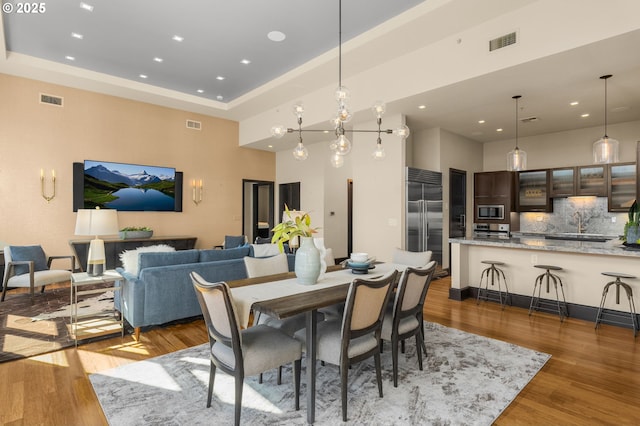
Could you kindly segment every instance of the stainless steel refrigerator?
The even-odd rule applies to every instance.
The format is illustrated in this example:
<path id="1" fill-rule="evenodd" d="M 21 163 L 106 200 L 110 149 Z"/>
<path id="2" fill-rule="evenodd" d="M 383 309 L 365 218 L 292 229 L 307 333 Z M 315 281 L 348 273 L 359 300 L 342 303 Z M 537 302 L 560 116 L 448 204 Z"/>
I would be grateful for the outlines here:
<path id="1" fill-rule="evenodd" d="M 442 173 L 407 167 L 406 172 L 406 243 L 408 251 L 425 251 L 430 249 L 433 253 L 432 260 L 436 260 L 441 266 L 442 262 L 442 244 L 443 226 L 442 185 Z"/>

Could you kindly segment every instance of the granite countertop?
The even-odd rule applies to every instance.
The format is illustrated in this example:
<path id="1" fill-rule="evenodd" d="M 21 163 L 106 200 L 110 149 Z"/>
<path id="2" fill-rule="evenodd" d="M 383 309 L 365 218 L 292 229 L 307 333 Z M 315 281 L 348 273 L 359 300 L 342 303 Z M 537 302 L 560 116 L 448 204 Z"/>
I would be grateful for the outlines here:
<path id="1" fill-rule="evenodd" d="M 508 239 L 488 238 L 450 238 L 448 242 L 470 245 L 488 246 L 521 249 L 541 250 L 563 252 L 582 254 L 598 254 L 620 256 L 640 257 L 640 249 L 631 249 L 624 246 L 620 240 L 615 239 L 605 242 L 575 241 L 573 240 L 557 240 L 545 239 L 542 235 L 538 236 L 527 236 L 523 235 L 519 237 L 513 237 Z"/>

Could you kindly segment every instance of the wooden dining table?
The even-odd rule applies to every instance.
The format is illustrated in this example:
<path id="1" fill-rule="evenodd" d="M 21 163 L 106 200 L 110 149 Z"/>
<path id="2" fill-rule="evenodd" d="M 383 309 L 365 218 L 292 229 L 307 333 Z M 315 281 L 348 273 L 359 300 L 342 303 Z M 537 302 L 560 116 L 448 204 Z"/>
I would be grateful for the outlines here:
<path id="1" fill-rule="evenodd" d="M 264 294 L 272 292 L 262 292 L 262 296 L 256 296 L 256 292 L 261 290 L 258 286 L 269 285 L 271 289 L 278 287 L 283 288 L 285 283 L 289 285 L 295 277 L 294 272 L 233 281 L 228 282 L 236 305 L 244 306 L 238 310 L 246 310 L 249 305 L 254 312 L 259 312 L 278 319 L 283 319 L 299 314 L 304 313 L 306 317 L 306 337 L 307 423 L 312 424 L 315 420 L 316 353 L 317 337 L 317 313 L 319 309 L 345 301 L 350 284 L 355 278 L 376 279 L 394 270 L 404 270 L 407 266 L 388 263 L 380 263 L 367 274 L 361 275 L 354 274 L 339 265 L 329 267 L 324 279 L 313 285 L 304 285 L 290 286 L 289 294 L 272 297 Z M 248 313 L 238 315 L 246 327 L 248 320 Z"/>

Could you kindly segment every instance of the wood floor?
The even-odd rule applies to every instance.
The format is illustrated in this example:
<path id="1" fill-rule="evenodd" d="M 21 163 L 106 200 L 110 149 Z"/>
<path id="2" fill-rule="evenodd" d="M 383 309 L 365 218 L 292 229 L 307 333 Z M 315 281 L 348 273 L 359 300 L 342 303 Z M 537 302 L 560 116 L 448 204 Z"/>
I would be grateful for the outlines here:
<path id="1" fill-rule="evenodd" d="M 496 303 L 484 302 L 478 306 L 471 300 L 460 302 L 448 300 L 449 278 L 433 281 L 425 307 L 425 319 L 434 322 L 552 354 L 552 358 L 495 423 L 501 425 L 640 425 L 640 337 L 633 339 L 631 330 L 605 325 L 595 332 L 593 323 L 570 318 L 561 324 L 557 316 L 539 313 L 529 317 L 524 309 L 509 307 L 502 311 Z M 107 340 L 32 358 L 0 364 L 0 425 L 105 425 L 106 421 L 88 379 L 88 374 L 196 345 L 207 341 L 202 320 L 193 323 L 153 330 L 142 334 L 141 342 L 134 342 L 131 336 Z"/>

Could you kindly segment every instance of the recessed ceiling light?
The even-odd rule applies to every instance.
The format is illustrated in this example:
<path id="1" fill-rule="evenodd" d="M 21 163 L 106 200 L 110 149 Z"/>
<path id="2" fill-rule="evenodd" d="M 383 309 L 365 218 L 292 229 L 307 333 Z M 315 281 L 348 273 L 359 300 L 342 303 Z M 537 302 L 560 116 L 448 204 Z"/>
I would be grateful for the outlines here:
<path id="1" fill-rule="evenodd" d="M 216 98 L 217 100 L 221 101 L 225 98 L 221 95 L 218 95 Z"/>
<path id="2" fill-rule="evenodd" d="M 200 93 L 204 93 L 204 90 L 202 89 L 197 89 L 197 92 Z"/>
<path id="3" fill-rule="evenodd" d="M 611 112 L 617 113 L 620 112 L 624 112 L 630 110 L 631 108 L 627 106 L 623 106 L 619 107 L 616 107 L 611 109 Z"/>
<path id="4" fill-rule="evenodd" d="M 81 8 L 87 11 L 92 12 L 94 8 L 93 6 L 84 2 L 80 2 L 80 8 Z"/>
<path id="5" fill-rule="evenodd" d="M 143 79 L 147 79 L 148 77 L 148 75 L 144 74 L 139 74 L 139 77 Z"/>
<path id="6" fill-rule="evenodd" d="M 572 101 L 571 103 L 570 101 L 570 106 L 575 106 L 579 104 L 579 102 L 577 101 Z"/>
<path id="7" fill-rule="evenodd" d="M 485 122 L 485 120 L 479 120 L 478 123 L 480 124 L 484 124 Z"/>
<path id="8" fill-rule="evenodd" d="M 588 117 L 591 115 L 588 113 L 584 113 L 586 114 L 582 114 L 581 117 L 584 118 Z"/>
<path id="9" fill-rule="evenodd" d="M 222 76 L 217 76 L 216 79 L 220 81 L 224 80 L 226 78 Z"/>
<path id="10" fill-rule="evenodd" d="M 418 109 L 425 109 L 426 107 L 426 105 L 420 105 L 419 104 Z"/>
<path id="11" fill-rule="evenodd" d="M 72 31 L 71 36 L 74 38 L 82 40 L 84 37 L 83 35 L 75 32 L 73 32 Z"/>
<path id="12" fill-rule="evenodd" d="M 247 65 L 251 63 L 251 61 L 247 59 L 242 59 L 240 62 L 245 65 Z"/>
<path id="13" fill-rule="evenodd" d="M 280 42 L 286 39 L 286 35 L 280 31 L 272 31 L 267 34 L 268 39 L 275 42 Z"/>
<path id="14" fill-rule="evenodd" d="M 501 128 L 496 129 L 497 132 L 501 132 L 504 130 Z"/>
<path id="15" fill-rule="evenodd" d="M 268 148 L 272 149 L 273 147 L 273 145 L 268 145 Z"/>
<path id="16" fill-rule="evenodd" d="M 64 57 L 66 58 L 66 59 L 70 61 L 75 61 L 76 58 L 72 56 L 68 55 Z"/>
<path id="17" fill-rule="evenodd" d="M 163 62 L 163 59 L 159 57 L 155 57 L 152 59 L 156 62 L 161 63 Z"/>
<path id="18" fill-rule="evenodd" d="M 179 42 L 181 42 L 185 39 L 183 37 L 178 35 L 174 35 L 172 38 L 172 40 Z"/>

